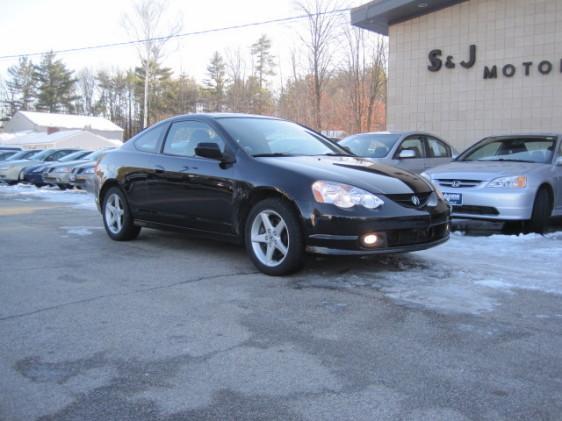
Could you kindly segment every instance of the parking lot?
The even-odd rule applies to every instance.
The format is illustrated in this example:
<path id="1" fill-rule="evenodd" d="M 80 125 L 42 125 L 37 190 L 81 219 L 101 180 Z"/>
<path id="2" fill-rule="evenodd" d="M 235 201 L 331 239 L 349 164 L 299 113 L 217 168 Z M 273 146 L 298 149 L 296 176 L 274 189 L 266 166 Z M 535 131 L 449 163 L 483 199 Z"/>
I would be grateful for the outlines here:
<path id="1" fill-rule="evenodd" d="M 177 233 L 143 230 L 138 240 L 121 244 L 108 239 L 91 197 L 84 192 L 0 186 L 0 237 L 2 241 L 0 280 L 0 420 L 69 419 L 109 420 L 180 419 L 380 420 L 559 419 L 562 409 L 562 231 L 520 236 L 471 236 L 455 233 L 447 244 L 428 251 L 374 258 L 310 258 L 304 271 L 287 278 L 271 278 L 257 272 L 240 247 L 189 238 Z"/>

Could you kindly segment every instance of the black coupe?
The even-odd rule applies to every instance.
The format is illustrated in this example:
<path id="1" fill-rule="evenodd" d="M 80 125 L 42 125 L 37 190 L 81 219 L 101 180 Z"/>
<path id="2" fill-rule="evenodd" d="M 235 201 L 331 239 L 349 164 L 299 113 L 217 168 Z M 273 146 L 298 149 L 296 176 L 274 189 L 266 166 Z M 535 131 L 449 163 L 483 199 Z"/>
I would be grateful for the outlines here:
<path id="1" fill-rule="evenodd" d="M 314 131 L 294 123 L 272 117 L 217 113 L 178 116 L 161 122 L 138 134 L 119 149 L 106 154 L 96 166 L 96 197 L 108 235 L 115 240 L 131 240 L 138 236 L 141 227 L 183 229 L 202 236 L 224 239 L 244 244 L 250 257 L 259 270 L 270 275 L 285 275 L 302 267 L 305 252 L 336 255 L 363 255 L 421 250 L 443 243 L 449 238 L 449 207 L 439 192 L 424 178 L 406 171 L 356 158 L 345 149 Z"/>

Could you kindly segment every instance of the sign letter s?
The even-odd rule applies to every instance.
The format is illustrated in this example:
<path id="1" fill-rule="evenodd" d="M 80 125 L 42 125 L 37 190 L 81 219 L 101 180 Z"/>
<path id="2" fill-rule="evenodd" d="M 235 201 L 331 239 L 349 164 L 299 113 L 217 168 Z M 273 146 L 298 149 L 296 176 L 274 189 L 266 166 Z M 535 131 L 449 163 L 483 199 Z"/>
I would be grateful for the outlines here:
<path id="1" fill-rule="evenodd" d="M 430 51 L 428 57 L 430 64 L 427 69 L 433 72 L 436 72 L 440 70 L 443 64 L 441 59 L 439 58 L 442 54 L 442 50 L 438 49 L 437 49 Z"/>

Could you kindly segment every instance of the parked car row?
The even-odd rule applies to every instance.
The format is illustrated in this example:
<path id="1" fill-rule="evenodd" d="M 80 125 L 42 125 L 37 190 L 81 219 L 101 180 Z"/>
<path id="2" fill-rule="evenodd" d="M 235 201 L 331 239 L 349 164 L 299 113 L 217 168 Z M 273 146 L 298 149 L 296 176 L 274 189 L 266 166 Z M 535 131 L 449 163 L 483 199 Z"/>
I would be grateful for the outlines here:
<path id="1" fill-rule="evenodd" d="M 380 163 L 384 163 L 421 174 L 441 190 L 452 208 L 452 217 L 501 221 L 525 221 L 531 230 L 542 232 L 547 226 L 551 217 L 562 216 L 562 143 L 560 134 L 529 134 L 487 137 L 470 147 L 457 157 L 453 148 L 441 139 L 429 133 L 415 132 L 378 132 L 353 135 L 341 140 L 340 144 L 356 155 Z"/>
<path id="2" fill-rule="evenodd" d="M 19 151 L 15 153 L 0 163 L 0 180 L 11 185 L 22 183 L 32 184 L 38 187 L 42 187 L 47 185 L 54 186 L 64 189 L 76 187 L 92 191 L 93 185 L 94 168 L 98 159 L 111 149 L 107 149 L 95 151 L 71 149 L 48 149 L 44 150 Z"/>

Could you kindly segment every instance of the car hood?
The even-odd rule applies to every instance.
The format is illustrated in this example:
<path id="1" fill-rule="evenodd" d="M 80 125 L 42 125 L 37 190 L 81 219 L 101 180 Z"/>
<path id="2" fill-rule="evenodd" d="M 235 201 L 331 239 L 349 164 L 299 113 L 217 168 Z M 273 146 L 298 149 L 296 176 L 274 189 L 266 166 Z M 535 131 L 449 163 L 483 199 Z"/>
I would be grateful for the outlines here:
<path id="1" fill-rule="evenodd" d="M 365 159 L 346 156 L 342 157 L 322 156 L 299 156 L 297 157 L 277 157 L 257 158 L 260 162 L 265 162 L 272 166 L 283 168 L 302 175 L 312 180 L 323 180 L 343 183 L 355 186 L 374 193 L 389 194 L 401 194 L 422 193 L 432 191 L 431 187 L 422 177 L 398 168 L 371 162 Z"/>
<path id="2" fill-rule="evenodd" d="M 15 167 L 19 167 L 32 166 L 37 165 L 42 163 L 44 161 L 28 160 L 18 160 L 16 161 L 10 161 L 4 162 L 0 164 L 0 167 L 4 167 L 9 166 L 10 168 Z"/>
<path id="3" fill-rule="evenodd" d="M 474 180 L 489 181 L 495 178 L 506 176 L 514 176 L 525 175 L 545 168 L 549 165 L 544 164 L 520 162 L 476 161 L 468 162 L 464 160 L 459 162 L 454 162 L 439 166 L 426 171 L 433 179 L 467 179 Z"/>

